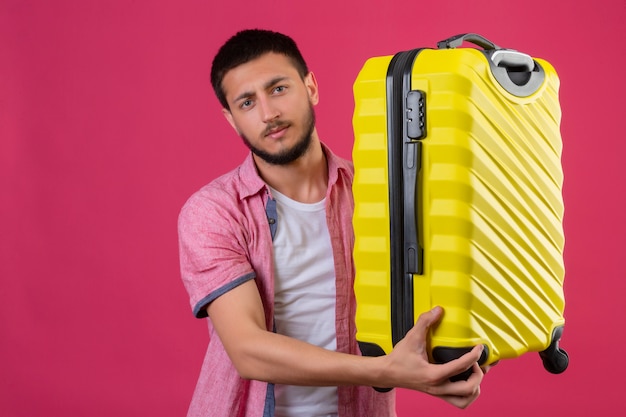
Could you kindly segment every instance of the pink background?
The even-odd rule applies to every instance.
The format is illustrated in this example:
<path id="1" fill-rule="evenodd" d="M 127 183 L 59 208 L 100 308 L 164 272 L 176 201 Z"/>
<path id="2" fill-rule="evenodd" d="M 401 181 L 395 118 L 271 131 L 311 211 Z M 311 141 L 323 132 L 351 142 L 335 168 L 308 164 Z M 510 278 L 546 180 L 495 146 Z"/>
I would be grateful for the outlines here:
<path id="1" fill-rule="evenodd" d="M 559 377 L 545 373 L 536 354 L 501 363 L 485 380 L 481 399 L 464 413 L 426 395 L 399 391 L 399 416 L 556 416 L 623 415 L 626 337 L 623 325 L 626 314 L 624 265 L 626 230 L 624 209 L 626 142 L 623 131 L 626 63 L 624 56 L 626 5 L 624 0 L 560 2 L 546 0 L 400 1 L 388 0 L 244 1 L 1 0 L 0 15 L 0 415 L 12 417 L 63 416 L 182 416 L 186 411 L 207 342 L 206 323 L 193 318 L 178 272 L 176 220 L 180 207 L 193 191 L 241 161 L 247 151 L 222 117 L 208 81 L 211 59 L 219 45 L 239 28 L 260 27 L 283 31 L 296 38 L 320 84 L 321 104 L 317 107 L 319 135 L 342 156 L 351 157 L 352 83 L 365 58 L 428 45 L 466 31 L 479 32 L 495 42 L 552 61 L 560 75 L 563 122 L 566 219 L 566 329 L 563 342 L 571 357 L 571 367 Z"/>

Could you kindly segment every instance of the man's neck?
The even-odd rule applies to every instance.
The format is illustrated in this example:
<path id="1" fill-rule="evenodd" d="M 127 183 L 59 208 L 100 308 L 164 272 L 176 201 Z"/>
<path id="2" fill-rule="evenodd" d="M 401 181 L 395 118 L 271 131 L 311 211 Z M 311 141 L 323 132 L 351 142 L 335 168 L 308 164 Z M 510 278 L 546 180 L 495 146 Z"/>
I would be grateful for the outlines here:
<path id="1" fill-rule="evenodd" d="M 328 183 L 328 172 L 327 161 L 319 140 L 313 140 L 307 152 L 295 161 L 285 165 L 276 165 L 270 164 L 253 155 L 259 174 L 268 185 L 279 192 L 296 201 L 304 203 L 314 203 L 320 201 L 325 197 Z"/>

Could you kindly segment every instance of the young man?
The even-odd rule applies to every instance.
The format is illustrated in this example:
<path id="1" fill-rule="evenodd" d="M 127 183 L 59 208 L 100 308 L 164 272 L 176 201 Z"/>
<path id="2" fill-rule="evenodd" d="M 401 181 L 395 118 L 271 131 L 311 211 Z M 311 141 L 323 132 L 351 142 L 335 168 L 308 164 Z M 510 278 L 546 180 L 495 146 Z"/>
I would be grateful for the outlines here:
<path id="1" fill-rule="evenodd" d="M 457 360 L 443 365 L 429 364 L 426 352 L 427 330 L 443 315 L 440 307 L 421 315 L 414 327 L 389 355 L 376 358 L 360 356 L 355 337 L 355 300 L 353 291 L 352 164 L 335 156 L 318 138 L 313 108 L 319 101 L 317 82 L 291 38 L 271 31 L 250 30 L 237 33 L 222 46 L 212 63 L 211 80 L 227 120 L 252 151 L 242 165 L 199 190 L 184 206 L 178 219 L 182 276 L 197 318 L 209 317 L 210 342 L 188 416 L 294 416 L 383 417 L 395 415 L 394 392 L 379 393 L 370 386 L 403 387 L 434 395 L 464 409 L 478 397 L 483 374 L 477 364 L 482 348 L 478 347 Z M 469 380 L 451 383 L 448 378 L 472 367 L 474 372 Z"/>

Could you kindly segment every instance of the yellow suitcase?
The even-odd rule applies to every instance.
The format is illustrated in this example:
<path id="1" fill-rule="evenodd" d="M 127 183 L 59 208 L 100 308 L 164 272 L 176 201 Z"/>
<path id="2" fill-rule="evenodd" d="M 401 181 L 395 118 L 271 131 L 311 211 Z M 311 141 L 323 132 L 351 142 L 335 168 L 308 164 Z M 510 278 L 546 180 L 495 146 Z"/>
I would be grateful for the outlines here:
<path id="1" fill-rule="evenodd" d="M 462 34 L 438 43 L 438 49 L 422 48 L 367 60 L 354 83 L 355 107 L 353 121 L 355 140 L 353 150 L 355 211 L 354 216 L 357 313 L 357 337 L 363 354 L 376 356 L 388 353 L 413 325 L 419 314 L 439 304 L 445 311 L 442 321 L 430 334 L 431 360 L 440 363 L 452 360 L 479 343 L 485 346 L 481 364 L 517 357 L 528 351 L 540 352 L 545 368 L 552 373 L 564 372 L 569 362 L 567 354 L 559 345 L 564 325 L 563 213 L 560 121 L 561 113 L 558 97 L 559 79 L 553 67 L 544 60 L 501 47 L 476 34 Z M 479 47 L 465 47 L 467 41 Z"/>

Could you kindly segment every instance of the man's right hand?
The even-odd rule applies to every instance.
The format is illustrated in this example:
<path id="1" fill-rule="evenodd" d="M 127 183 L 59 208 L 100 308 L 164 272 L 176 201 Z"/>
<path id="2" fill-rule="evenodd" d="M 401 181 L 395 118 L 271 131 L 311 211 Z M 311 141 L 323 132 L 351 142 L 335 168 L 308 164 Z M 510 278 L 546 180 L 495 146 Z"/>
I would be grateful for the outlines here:
<path id="1" fill-rule="evenodd" d="M 431 310 L 420 315 L 415 325 L 407 334 L 404 339 L 397 343 L 394 349 L 389 355 L 380 358 L 387 359 L 390 381 L 385 380 L 383 386 L 393 386 L 406 388 L 423 392 L 438 397 L 459 408 L 465 408 L 478 398 L 480 392 L 480 384 L 484 374 L 478 364 L 483 348 L 482 344 L 474 347 L 471 351 L 457 359 L 444 364 L 433 364 L 429 362 L 427 350 L 427 337 L 429 328 L 439 321 L 443 314 L 443 308 L 436 307 Z M 450 378 L 465 371 L 472 367 L 472 373 L 468 380 L 451 382 Z"/>
<path id="2" fill-rule="evenodd" d="M 427 336 L 429 328 L 439 320 L 443 312 L 442 308 L 436 308 L 421 315 L 415 325 L 389 355 L 377 357 L 367 357 L 330 351 L 267 330 L 262 302 L 254 280 L 250 280 L 229 291 L 212 302 L 208 308 L 208 314 L 228 354 L 241 377 L 281 384 L 321 386 L 355 385 L 401 387 L 419 391 L 438 397 L 460 408 L 465 408 L 479 396 L 483 373 L 477 363 L 483 349 L 481 345 L 456 360 L 440 365 L 429 363 L 427 352 Z M 474 371 L 467 381 L 450 382 L 450 378 L 470 368 Z"/>

